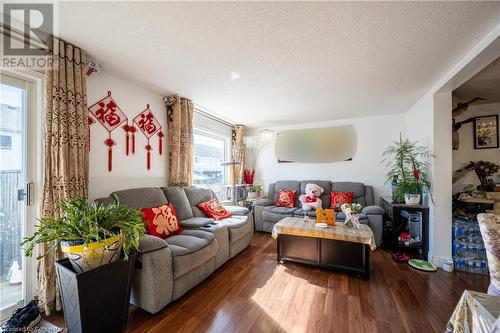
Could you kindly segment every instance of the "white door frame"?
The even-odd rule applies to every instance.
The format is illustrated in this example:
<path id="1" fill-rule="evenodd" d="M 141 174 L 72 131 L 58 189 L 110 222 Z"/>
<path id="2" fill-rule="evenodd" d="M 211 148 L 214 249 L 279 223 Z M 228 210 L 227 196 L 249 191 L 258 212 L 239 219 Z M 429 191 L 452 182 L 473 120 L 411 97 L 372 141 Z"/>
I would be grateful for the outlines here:
<path id="1" fill-rule="evenodd" d="M 23 146 L 25 150 L 23 153 L 23 161 L 25 169 L 24 179 L 26 183 L 33 183 L 33 189 L 32 193 L 33 203 L 31 206 L 27 206 L 27 200 L 25 200 L 25 214 L 24 235 L 32 235 L 35 223 L 40 211 L 40 195 L 42 187 L 42 152 L 43 146 L 42 142 L 43 84 L 44 78 L 43 74 L 31 71 L 14 71 L 2 70 L 0 80 L 9 84 L 26 87 L 26 112 L 24 128 L 25 132 Z M 37 252 L 36 250 L 32 258 L 23 257 L 23 272 L 24 276 L 23 285 L 23 301 L 9 307 L 0 311 L 0 321 L 8 318 L 15 309 L 26 304 L 33 299 L 36 282 L 36 260 Z"/>

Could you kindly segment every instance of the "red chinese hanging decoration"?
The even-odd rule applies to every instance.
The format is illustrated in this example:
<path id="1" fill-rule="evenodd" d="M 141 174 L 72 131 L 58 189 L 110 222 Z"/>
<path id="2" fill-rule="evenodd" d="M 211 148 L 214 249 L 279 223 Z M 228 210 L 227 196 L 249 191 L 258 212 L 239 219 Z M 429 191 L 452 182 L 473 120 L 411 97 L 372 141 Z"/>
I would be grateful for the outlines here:
<path id="1" fill-rule="evenodd" d="M 117 143 L 111 138 L 111 133 L 124 122 L 128 125 L 128 119 L 121 109 L 118 106 L 111 96 L 111 92 L 109 90 L 107 96 L 105 97 L 88 108 L 93 117 L 108 131 L 109 137 L 103 142 L 108 148 L 108 171 L 112 172 L 112 147 Z M 127 139 L 126 146 L 128 147 L 128 130 L 126 130 L 127 134 Z M 91 122 L 89 118 L 89 125 Z M 128 155 L 128 148 L 127 152 Z"/>
<path id="2" fill-rule="evenodd" d="M 162 155 L 162 149 L 163 143 L 162 143 L 164 135 L 162 131 L 162 127 L 151 111 L 149 104 L 148 104 L 145 110 L 135 117 L 133 121 L 146 137 L 147 139 L 147 144 L 145 147 L 147 154 L 147 169 L 150 170 L 151 164 L 151 153 L 152 147 L 150 143 L 150 138 L 156 134 L 159 139 L 159 155 Z"/>

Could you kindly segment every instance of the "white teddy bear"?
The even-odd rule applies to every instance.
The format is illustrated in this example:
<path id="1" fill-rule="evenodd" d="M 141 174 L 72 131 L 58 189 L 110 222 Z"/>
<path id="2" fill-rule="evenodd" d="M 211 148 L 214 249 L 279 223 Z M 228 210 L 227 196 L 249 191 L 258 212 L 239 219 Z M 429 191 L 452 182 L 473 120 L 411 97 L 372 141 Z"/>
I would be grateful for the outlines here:
<path id="1" fill-rule="evenodd" d="M 322 208 L 322 200 L 319 198 L 324 191 L 323 188 L 316 184 L 308 183 L 305 187 L 305 194 L 302 194 L 299 198 L 299 200 L 302 204 L 302 210 L 308 211 L 313 209 Z"/>

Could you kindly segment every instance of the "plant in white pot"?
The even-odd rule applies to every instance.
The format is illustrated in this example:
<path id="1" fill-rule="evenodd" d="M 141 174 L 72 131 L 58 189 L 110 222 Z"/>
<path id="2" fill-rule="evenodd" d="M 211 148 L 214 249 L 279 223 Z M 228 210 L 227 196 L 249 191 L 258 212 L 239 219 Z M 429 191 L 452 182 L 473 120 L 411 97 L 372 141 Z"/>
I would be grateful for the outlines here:
<path id="1" fill-rule="evenodd" d="M 422 193 L 426 192 L 430 194 L 432 201 L 431 188 L 431 182 L 429 177 L 430 169 L 430 161 L 434 156 L 431 150 L 424 146 L 417 145 L 417 142 L 412 142 L 407 138 L 403 139 L 400 134 L 399 141 L 395 141 L 394 144 L 386 148 L 382 155 L 382 162 L 386 165 L 389 170 L 386 174 L 387 179 L 386 182 L 397 182 L 396 198 L 392 198 L 397 202 L 405 202 L 408 204 L 420 204 Z"/>
<path id="2" fill-rule="evenodd" d="M 140 240 L 144 233 L 145 227 L 142 218 L 142 213 L 138 210 L 122 206 L 118 202 L 108 206 L 88 202 L 79 198 L 60 203 L 61 217 L 43 216 L 40 220 L 41 224 L 35 226 L 36 230 L 32 236 L 24 238 L 21 244 L 25 249 L 25 256 L 32 256 L 34 247 L 38 244 L 49 243 L 50 247 L 46 253 L 60 249 L 67 256 L 76 272 L 84 272 L 117 260 L 123 254 L 126 259 L 131 251 L 138 250 Z"/>
<path id="3" fill-rule="evenodd" d="M 263 186 L 261 185 L 253 185 L 249 187 L 248 194 L 248 198 L 250 199 L 254 199 L 260 197 L 262 193 Z"/>

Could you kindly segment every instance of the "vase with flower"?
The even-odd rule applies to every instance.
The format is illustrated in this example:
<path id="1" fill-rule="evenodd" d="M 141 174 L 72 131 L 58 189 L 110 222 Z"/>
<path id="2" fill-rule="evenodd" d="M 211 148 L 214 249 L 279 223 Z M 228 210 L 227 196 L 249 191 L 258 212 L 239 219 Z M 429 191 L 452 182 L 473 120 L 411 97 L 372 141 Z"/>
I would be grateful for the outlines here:
<path id="1" fill-rule="evenodd" d="M 354 228 L 359 229 L 360 227 L 359 218 L 359 213 L 363 207 L 359 204 L 355 203 L 346 203 L 341 205 L 341 209 L 343 213 L 344 211 L 345 216 L 345 220 L 344 225 L 349 228 Z"/>

